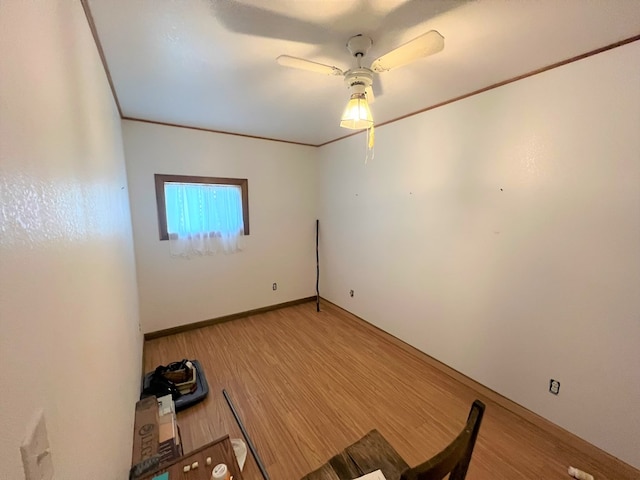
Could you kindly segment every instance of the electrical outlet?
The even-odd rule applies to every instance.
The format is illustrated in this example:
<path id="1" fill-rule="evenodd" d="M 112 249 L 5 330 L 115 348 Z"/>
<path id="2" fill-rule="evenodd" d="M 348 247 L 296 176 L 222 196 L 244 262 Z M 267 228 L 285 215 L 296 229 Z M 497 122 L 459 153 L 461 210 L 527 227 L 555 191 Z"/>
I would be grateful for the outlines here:
<path id="1" fill-rule="evenodd" d="M 53 467 L 47 431 L 44 416 L 44 411 L 40 410 L 36 415 L 27 430 L 27 434 L 20 448 L 25 474 L 25 480 L 53 480 L 54 476 Z"/>
<path id="2" fill-rule="evenodd" d="M 272 285 L 273 292 L 274 291 L 276 291 L 278 287 L 277 288 L 277 283 L 274 282 Z"/>
<path id="3" fill-rule="evenodd" d="M 350 297 L 352 297 L 353 299 L 354 295 L 354 290 L 351 289 L 349 292 Z"/>
<path id="4" fill-rule="evenodd" d="M 560 386 L 560 382 L 556 380 L 552 379 L 550 379 L 549 390 L 549 392 L 555 395 L 559 395 Z"/>

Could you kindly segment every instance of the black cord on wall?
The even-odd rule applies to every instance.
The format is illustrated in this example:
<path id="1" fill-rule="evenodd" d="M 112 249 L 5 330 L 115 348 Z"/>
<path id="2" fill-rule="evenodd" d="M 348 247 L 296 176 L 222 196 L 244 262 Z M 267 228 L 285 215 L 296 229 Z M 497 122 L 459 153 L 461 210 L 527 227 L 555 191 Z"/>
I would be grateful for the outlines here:
<path id="1" fill-rule="evenodd" d="M 320 306 L 319 283 L 320 276 L 319 257 L 319 221 L 317 218 L 316 223 L 316 271 L 317 275 L 316 282 L 316 304 L 317 312 L 320 312 Z"/>

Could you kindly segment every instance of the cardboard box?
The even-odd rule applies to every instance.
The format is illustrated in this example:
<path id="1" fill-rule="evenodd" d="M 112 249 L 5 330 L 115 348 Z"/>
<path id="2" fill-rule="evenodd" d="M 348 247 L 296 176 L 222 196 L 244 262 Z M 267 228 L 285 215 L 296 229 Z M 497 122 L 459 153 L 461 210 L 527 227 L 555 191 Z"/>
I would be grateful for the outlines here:
<path id="1" fill-rule="evenodd" d="M 175 413 L 170 413 L 160 416 L 159 409 L 163 407 L 154 396 L 143 399 L 136 403 L 132 464 L 134 466 L 156 455 L 160 455 L 160 465 L 173 461 L 183 453 Z"/>
<path id="2" fill-rule="evenodd" d="M 159 445 L 159 426 L 158 405 L 155 397 L 148 397 L 137 402 L 135 412 L 134 433 L 133 444 L 132 465 L 135 465 L 149 458 L 157 453 Z"/>

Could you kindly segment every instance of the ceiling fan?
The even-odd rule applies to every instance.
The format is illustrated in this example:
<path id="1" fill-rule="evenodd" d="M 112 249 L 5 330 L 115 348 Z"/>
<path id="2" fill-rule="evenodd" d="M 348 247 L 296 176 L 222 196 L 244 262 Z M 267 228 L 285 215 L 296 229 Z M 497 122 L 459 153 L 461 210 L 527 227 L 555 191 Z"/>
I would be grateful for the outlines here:
<path id="1" fill-rule="evenodd" d="M 439 52 L 444 48 L 444 37 L 437 31 L 431 30 L 390 51 L 373 61 L 370 67 L 362 66 L 362 60 L 372 45 L 371 38 L 361 34 L 351 37 L 346 44 L 347 49 L 356 60 L 357 67 L 344 71 L 337 67 L 287 55 L 280 55 L 276 60 L 282 66 L 299 69 L 332 76 L 343 76 L 346 84 L 352 94 L 341 122 L 342 127 L 356 129 L 368 128 L 374 124 L 368 104 L 374 102 L 373 89 L 373 74 L 385 72 Z"/>

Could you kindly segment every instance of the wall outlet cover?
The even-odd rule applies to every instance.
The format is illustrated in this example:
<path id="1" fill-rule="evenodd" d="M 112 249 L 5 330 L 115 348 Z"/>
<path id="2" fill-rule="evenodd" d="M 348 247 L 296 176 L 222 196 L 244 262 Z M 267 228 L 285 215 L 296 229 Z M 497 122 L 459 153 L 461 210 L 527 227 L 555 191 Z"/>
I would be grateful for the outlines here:
<path id="1" fill-rule="evenodd" d="M 551 394 L 557 395 L 559 394 L 560 386 L 560 382 L 556 380 L 552 379 L 550 381 L 549 390 Z"/>

